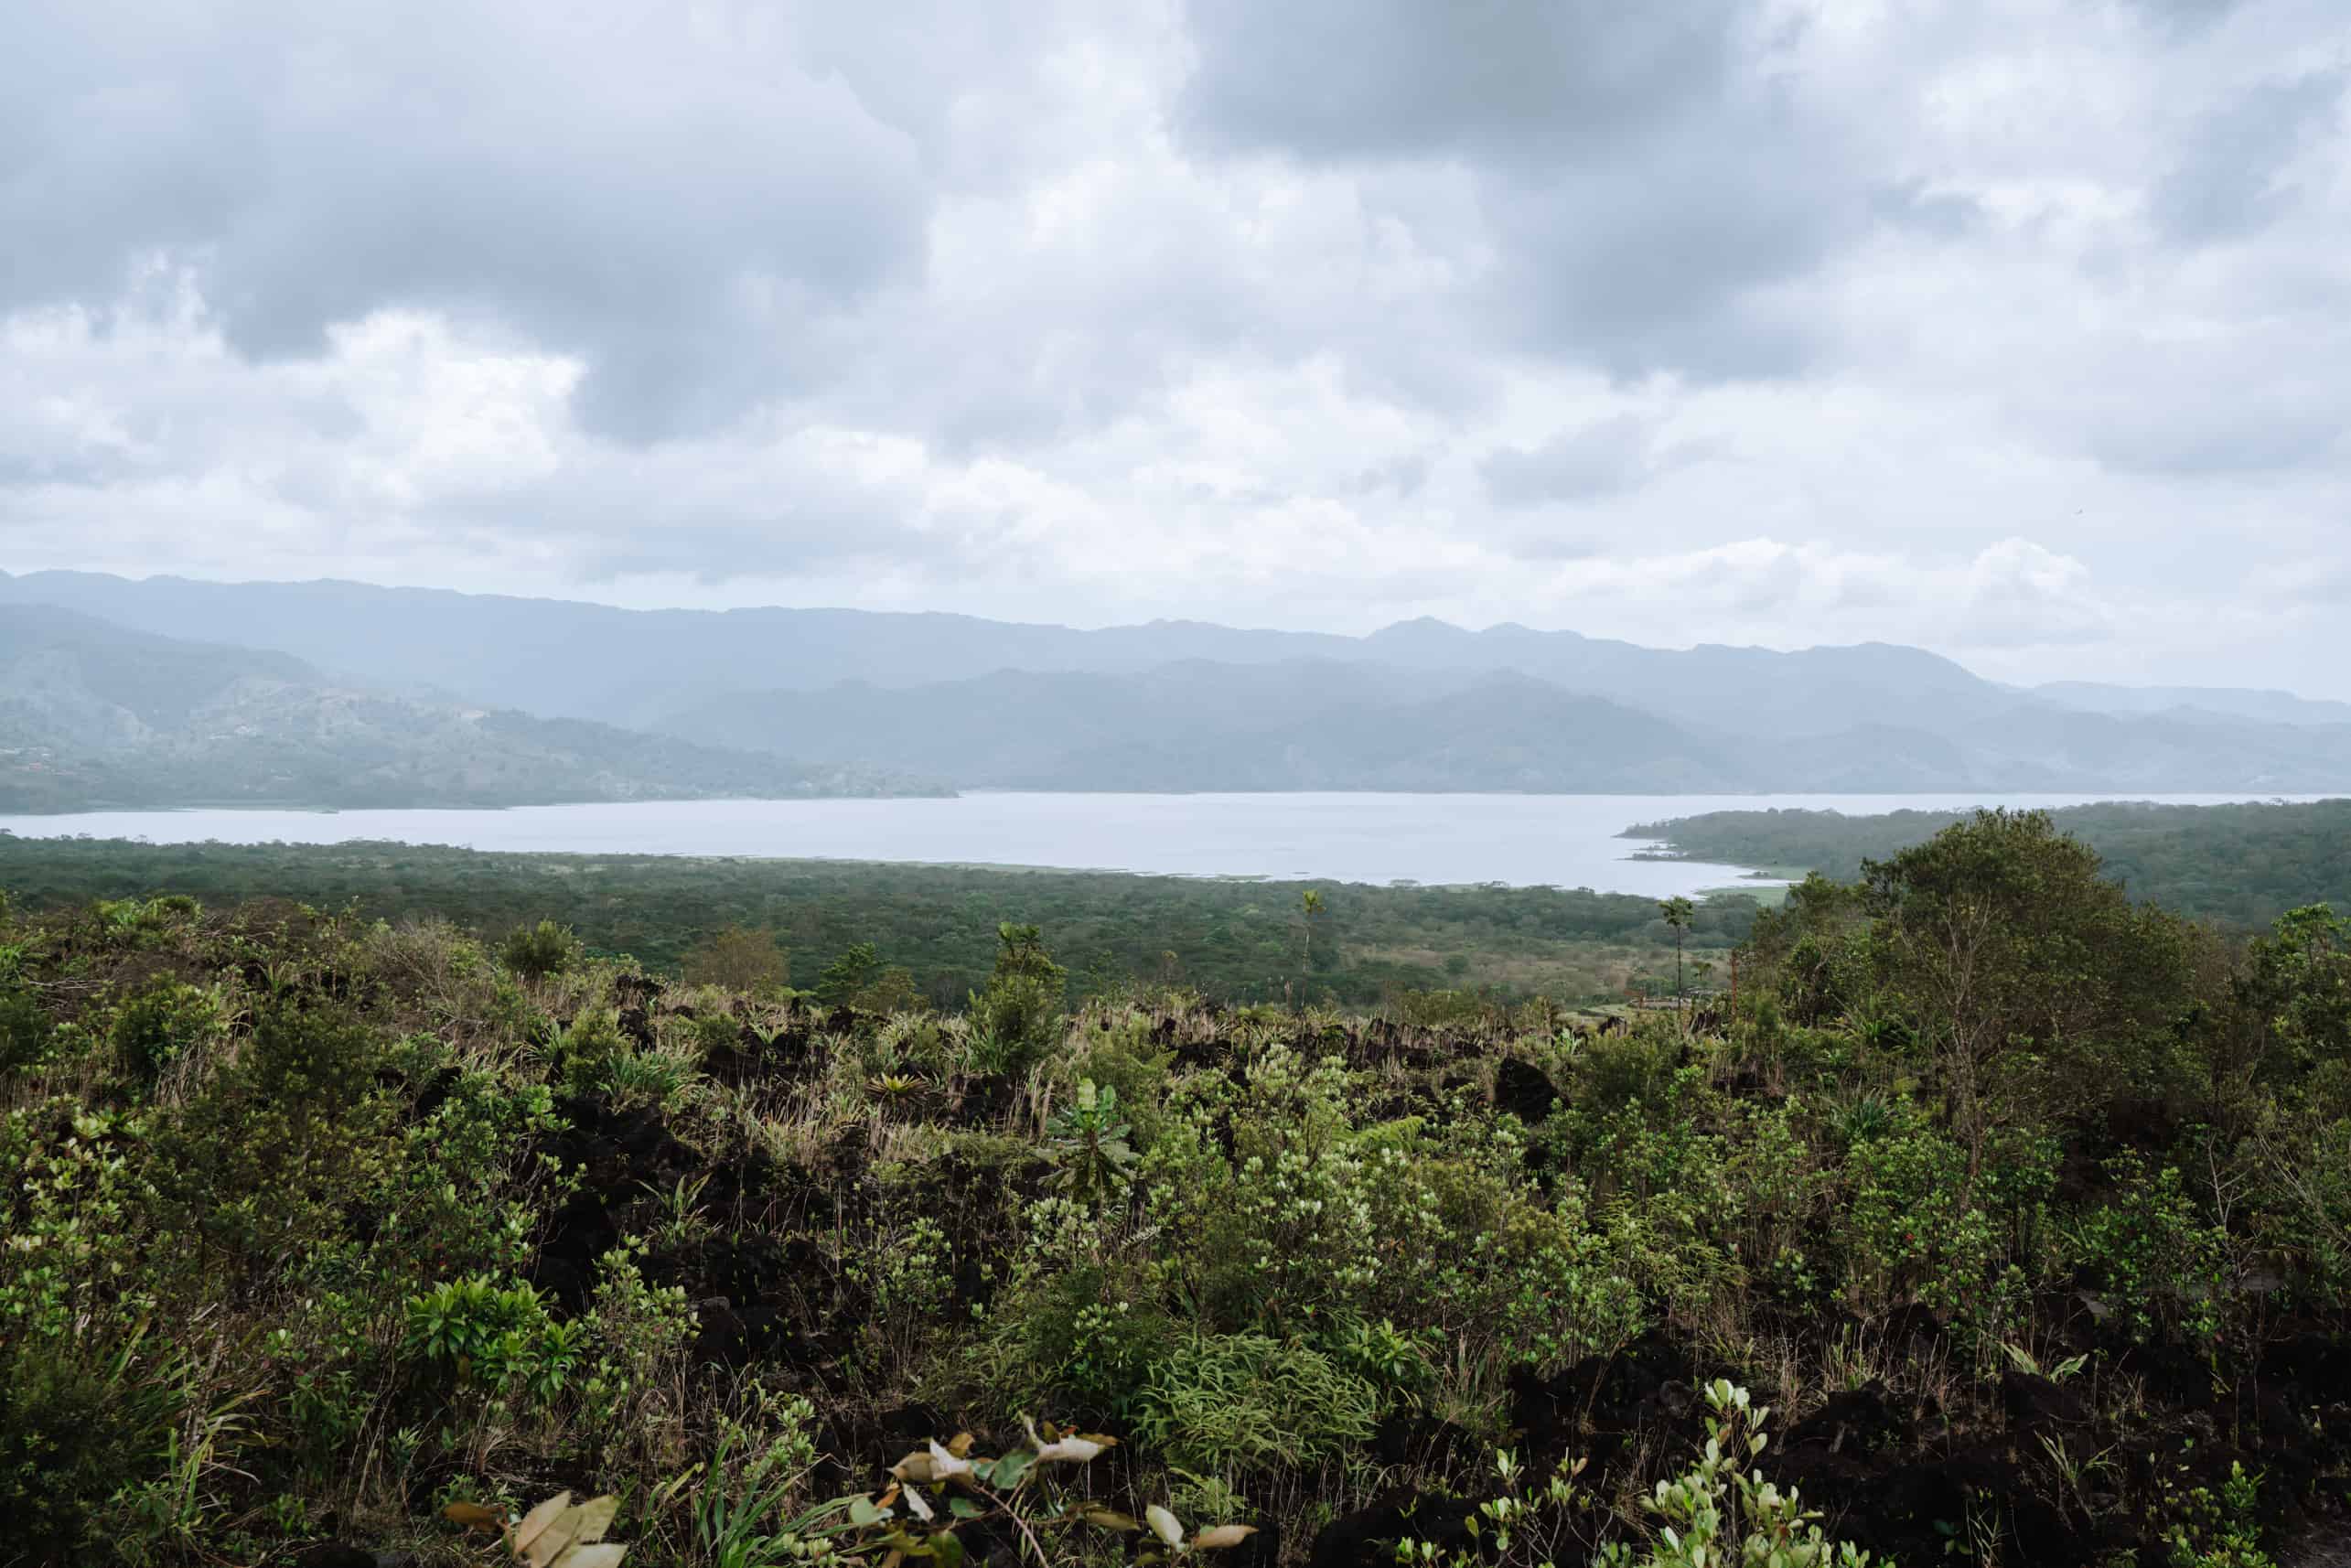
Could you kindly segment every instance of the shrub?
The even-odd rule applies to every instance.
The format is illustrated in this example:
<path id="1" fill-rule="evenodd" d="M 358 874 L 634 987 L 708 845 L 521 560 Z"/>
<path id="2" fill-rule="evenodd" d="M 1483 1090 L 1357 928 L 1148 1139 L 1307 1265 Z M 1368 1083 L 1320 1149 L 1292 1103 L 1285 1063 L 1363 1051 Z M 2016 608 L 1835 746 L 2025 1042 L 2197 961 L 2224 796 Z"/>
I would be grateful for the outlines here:
<path id="1" fill-rule="evenodd" d="M 1137 1432 L 1175 1465 L 1231 1479 L 1247 1472 L 1291 1466 L 1308 1466 L 1337 1457 L 1347 1445 L 1368 1439 L 1377 1422 L 1379 1401 L 1374 1386 L 1312 1349 L 1254 1334 L 1204 1336 L 1183 1344 L 1154 1369 L 1134 1415 Z"/>
<path id="2" fill-rule="evenodd" d="M 972 1067 L 982 1074 L 1020 1077 L 1043 1058 L 1058 1039 L 1068 972 L 1046 952 L 1038 928 L 1004 923 L 998 927 L 999 950 L 994 969 L 985 988 L 970 998 L 969 1011 L 973 1033 Z"/>
<path id="3" fill-rule="evenodd" d="M 182 983 L 174 983 L 155 986 L 120 1005 L 109 1037 L 120 1060 L 132 1078 L 152 1084 L 166 1067 L 197 1046 L 220 1035 L 223 1026 L 222 1009 L 216 993 Z"/>
<path id="4" fill-rule="evenodd" d="M 23 1345 L 0 1359 L 0 1517 L 8 1521 L 5 1544 L 10 1561 L 53 1563 L 82 1562 L 103 1521 L 104 1503 L 117 1489 L 136 1484 L 153 1472 L 164 1429 L 172 1413 L 167 1391 L 138 1380 L 129 1348 L 97 1367 L 49 1346 Z"/>
<path id="5" fill-rule="evenodd" d="M 555 1396 L 580 1359 L 582 1336 L 573 1326 L 555 1322 L 539 1293 L 521 1282 L 501 1284 L 494 1275 L 482 1274 L 441 1283 L 409 1299 L 403 1312 L 406 1352 L 424 1360 L 446 1365 L 459 1381 L 495 1390 L 525 1387 L 542 1400 Z"/>
<path id="6" fill-rule="evenodd" d="M 534 927 L 518 928 L 506 938 L 499 949 L 499 958 L 506 967 L 516 973 L 534 980 L 565 972 L 580 957 L 580 946 L 569 929 L 551 919 L 542 919 Z"/>
<path id="7" fill-rule="evenodd" d="M 2150 1172 L 2142 1156 L 2130 1150 L 2106 1163 L 2117 1196 L 2083 1215 L 2073 1230 L 2073 1245 L 2080 1266 L 2109 1297 L 2116 1317 L 2134 1337 L 2145 1338 L 2174 1326 L 2207 1341 L 2220 1331 L 2226 1292 L 2227 1233 L 2203 1219 L 2176 1167 Z"/>

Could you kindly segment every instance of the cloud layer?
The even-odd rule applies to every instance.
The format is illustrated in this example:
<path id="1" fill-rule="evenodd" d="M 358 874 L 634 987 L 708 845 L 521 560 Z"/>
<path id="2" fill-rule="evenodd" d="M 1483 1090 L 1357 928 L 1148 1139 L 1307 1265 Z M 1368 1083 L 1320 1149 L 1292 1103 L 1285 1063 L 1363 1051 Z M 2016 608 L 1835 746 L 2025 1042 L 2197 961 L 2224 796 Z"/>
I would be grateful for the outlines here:
<path id="1" fill-rule="evenodd" d="M 2351 697 L 2339 582 L 2351 529 L 2351 19 L 2334 0 L 2185 5 L 2047 0 L 1881 6 L 1771 0 L 1629 6 L 1588 0 L 895 5 L 130 5 L 38 6 L 0 57 L 0 565 L 271 577 L 334 575 L 648 604 L 843 603 L 1098 623 L 1162 615 L 1355 630 L 1422 612 L 1669 642 L 1920 640 L 1997 674 L 2270 683 Z"/>

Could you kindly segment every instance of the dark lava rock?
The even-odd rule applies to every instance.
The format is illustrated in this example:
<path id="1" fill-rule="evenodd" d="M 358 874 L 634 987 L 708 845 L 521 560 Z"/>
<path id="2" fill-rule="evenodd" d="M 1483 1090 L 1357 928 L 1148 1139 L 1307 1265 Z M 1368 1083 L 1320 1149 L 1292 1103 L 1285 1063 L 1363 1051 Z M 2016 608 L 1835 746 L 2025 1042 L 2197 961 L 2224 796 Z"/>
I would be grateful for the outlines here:
<path id="1" fill-rule="evenodd" d="M 320 1541 L 306 1546 L 292 1559 L 292 1568 L 383 1568 L 384 1561 L 376 1552 L 340 1541 Z"/>
<path id="2" fill-rule="evenodd" d="M 1446 1555 L 1471 1545 L 1465 1523 L 1477 1510 L 1473 1501 L 1404 1493 L 1333 1521 L 1317 1535 L 1310 1559 L 1312 1568 L 1363 1568 L 1369 1564 L 1393 1564 L 1395 1542 L 1406 1540 L 1433 1541 Z"/>
<path id="3" fill-rule="evenodd" d="M 2000 1381 L 2002 1406 L 2013 1431 L 2032 1431 L 2056 1425 L 2081 1425 L 2089 1420 L 2089 1410 L 2077 1395 L 2045 1378 L 2011 1369 L 2002 1373 Z"/>
<path id="4" fill-rule="evenodd" d="M 1475 1455 L 1479 1446 L 1472 1434 L 1455 1423 L 1428 1415 L 1396 1412 L 1384 1419 L 1374 1432 L 1370 1445 L 1380 1465 L 1396 1466 L 1417 1463 L 1442 1465 L 1456 1456 Z"/>
<path id="5" fill-rule="evenodd" d="M 1860 1459 L 1909 1440 L 1911 1424 L 1890 1402 L 1884 1382 L 1873 1380 L 1863 1389 L 1834 1393 L 1820 1410 L 1789 1430 L 1777 1445 L 1783 1452 L 1802 1449 L 1817 1449 Z"/>
<path id="6" fill-rule="evenodd" d="M 1493 1101 L 1496 1111 L 1512 1114 L 1530 1128 L 1546 1120 L 1558 1097 L 1547 1075 L 1533 1065 L 1515 1058 L 1504 1058 L 1496 1069 Z"/>

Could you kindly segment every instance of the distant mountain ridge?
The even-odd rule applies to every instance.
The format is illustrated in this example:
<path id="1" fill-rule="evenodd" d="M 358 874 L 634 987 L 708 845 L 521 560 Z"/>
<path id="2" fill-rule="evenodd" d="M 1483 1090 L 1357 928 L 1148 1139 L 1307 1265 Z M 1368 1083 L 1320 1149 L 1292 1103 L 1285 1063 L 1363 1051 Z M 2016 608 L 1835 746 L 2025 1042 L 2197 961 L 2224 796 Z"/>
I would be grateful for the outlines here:
<path id="1" fill-rule="evenodd" d="M 52 606 L 0 605 L 0 811 L 45 811 L 248 802 L 313 806 L 478 805 L 756 794 L 871 793 L 913 786 L 875 770 L 807 766 L 768 754 L 732 752 L 579 721 L 438 703 L 334 682 L 286 654 L 152 636 Z"/>
<path id="2" fill-rule="evenodd" d="M 1228 628 L 1190 620 L 1086 630 L 950 615 L 825 609 L 649 610 L 338 582 L 228 584 L 48 572 L 0 578 L 0 601 L 51 603 L 163 635 L 214 639 L 231 627 L 240 644 L 290 653 L 323 669 L 401 687 L 434 686 L 488 705 L 643 726 L 681 710 L 695 693 L 762 689 L 814 690 L 857 679 L 885 689 L 917 686 L 1004 671 L 1127 675 L 1188 660 L 1240 666 L 1319 660 L 1420 671 L 1512 671 L 1680 722 L 1757 736 L 1827 733 L 1866 719 L 1897 723 L 1927 702 L 1951 714 L 1987 715 L 2014 703 L 2014 695 L 1931 652 L 1884 645 L 1783 651 L 1709 645 L 1679 651 L 1508 625 L 1474 632 L 1427 618 L 1396 624 L 1365 637 Z"/>
<path id="3" fill-rule="evenodd" d="M 680 714 L 663 727 L 702 743 L 744 748 L 793 742 L 888 768 L 945 773 L 971 788 L 1137 791 L 1375 789 L 1433 791 L 1679 792 L 1724 788 L 1737 770 L 1729 752 L 1650 714 L 1508 671 L 1441 675 L 1325 660 L 1251 666 L 1186 660 L 1133 675 L 1009 671 L 894 692 L 854 682 L 815 692 L 730 693 Z"/>
<path id="4" fill-rule="evenodd" d="M 1945 733 L 1871 722 L 1829 735 L 1756 739 L 1676 725 L 1655 714 L 1508 671 L 1407 671 L 1326 660 L 1246 667 L 1188 661 L 1134 675 L 1054 674 L 1014 671 L 896 691 L 853 682 L 815 692 L 725 693 L 681 712 L 661 727 L 698 742 L 740 749 L 794 745 L 891 769 L 941 773 L 970 788 L 1096 790 L 1379 789 L 1588 793 L 1896 793 L 1914 790 L 2324 791 L 2351 780 L 2351 726 L 2291 727 L 2226 719 L 2127 718 L 2027 703 L 1948 726 Z"/>
<path id="5" fill-rule="evenodd" d="M 1590 792 L 2324 791 L 2351 787 L 2351 707 L 2264 693 L 2065 683 L 2024 691 L 1987 681 L 1930 651 L 1885 644 L 1787 651 L 1708 645 L 1672 650 L 1505 624 L 1476 632 L 1423 618 L 1357 637 L 1165 621 L 1091 631 L 951 615 L 802 609 L 659 611 L 335 582 L 228 584 L 45 572 L 0 579 L 0 606 L 56 605 L 153 633 L 252 644 L 252 660 L 295 659 L 309 675 L 438 710 L 456 702 L 505 712 L 498 725 L 590 723 L 574 753 L 620 757 L 628 746 L 692 746 L 735 759 L 672 757 L 663 789 L 740 769 L 747 757 L 832 757 L 863 770 L 812 788 L 883 789 L 907 773 L 968 788 L 1095 789 L 1381 789 Z M 121 714 L 93 704 L 72 744 L 101 747 Z M 275 714 L 262 726 L 300 730 L 300 714 Z M 65 726 L 69 703 L 49 703 L 50 723 Z M 530 743 L 561 749 L 543 727 Z"/>
<path id="6" fill-rule="evenodd" d="M 2058 682 L 2030 688 L 2032 696 L 2069 707 L 2117 715 L 2206 715 L 2297 725 L 2351 724 L 2351 703 L 2306 698 L 2278 690 L 2167 686 L 2132 687 L 2086 682 Z"/>

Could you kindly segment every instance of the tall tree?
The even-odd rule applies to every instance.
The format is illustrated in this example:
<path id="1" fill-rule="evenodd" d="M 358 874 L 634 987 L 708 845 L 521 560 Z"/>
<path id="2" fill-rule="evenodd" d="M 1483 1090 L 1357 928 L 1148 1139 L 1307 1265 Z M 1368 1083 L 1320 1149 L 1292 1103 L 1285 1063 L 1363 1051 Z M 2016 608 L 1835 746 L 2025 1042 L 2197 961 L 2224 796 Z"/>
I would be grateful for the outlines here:
<path id="1" fill-rule="evenodd" d="M 1673 931 L 1677 956 L 1677 996 L 1686 996 L 1683 954 L 1685 938 L 1694 918 L 1694 904 L 1686 897 L 1677 896 L 1659 903 L 1660 916 Z"/>
<path id="2" fill-rule="evenodd" d="M 2047 1090 L 2043 1103 L 2087 1103 L 2097 1090 L 2109 1095 L 2149 1076 L 2185 1009 L 2185 933 L 2177 921 L 2159 909 L 2133 905 L 2120 884 L 2105 878 L 2096 852 L 2056 830 L 2046 812 L 1984 811 L 1890 859 L 1864 865 L 1863 901 L 1872 920 L 1869 945 L 1879 982 L 1941 1059 L 1954 1119 L 1969 1144 L 1970 1185 L 1980 1167 L 1994 1069 L 2005 1093 L 2038 1078 Z"/>

